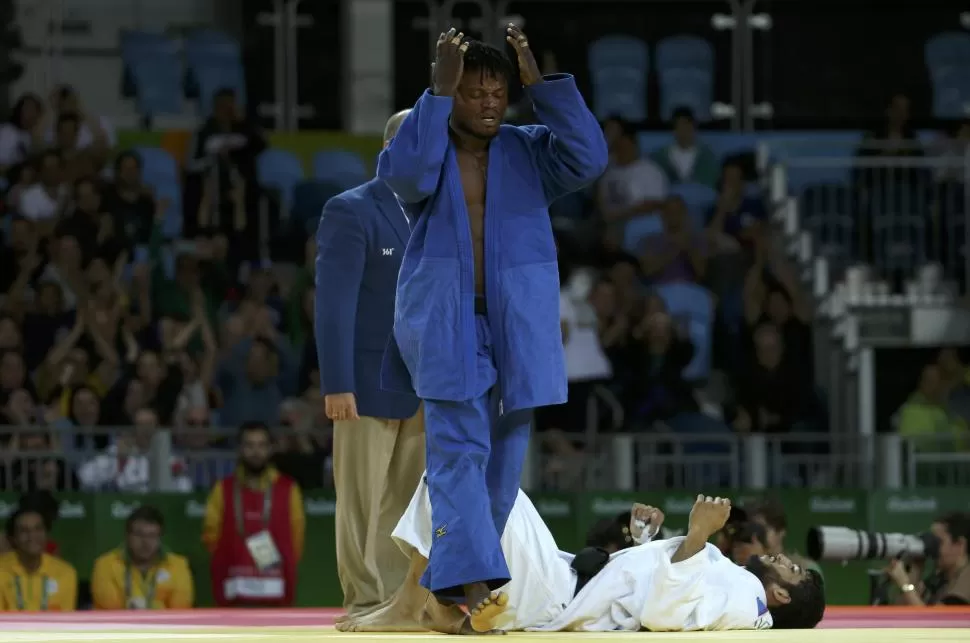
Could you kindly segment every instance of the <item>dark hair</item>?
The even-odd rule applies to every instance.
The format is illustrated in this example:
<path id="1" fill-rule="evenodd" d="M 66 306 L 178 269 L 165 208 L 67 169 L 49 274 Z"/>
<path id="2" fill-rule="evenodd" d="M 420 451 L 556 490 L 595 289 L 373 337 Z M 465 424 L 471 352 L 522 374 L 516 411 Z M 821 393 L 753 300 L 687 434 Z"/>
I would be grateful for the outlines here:
<path id="1" fill-rule="evenodd" d="M 141 156 L 136 152 L 128 150 L 119 154 L 115 160 L 114 165 L 115 175 L 119 171 L 122 164 L 125 160 L 131 159 L 135 161 L 135 162 L 140 170 L 143 164 Z"/>
<path id="2" fill-rule="evenodd" d="M 12 108 L 9 122 L 14 125 L 19 129 L 22 129 L 23 112 L 26 108 L 27 101 L 33 101 L 39 110 L 43 111 L 43 101 L 38 95 L 31 93 L 27 93 L 20 96 Z"/>
<path id="3" fill-rule="evenodd" d="M 225 98 L 236 98 L 236 93 L 234 89 L 230 87 L 222 87 L 216 91 L 213 97 L 214 100 Z"/>
<path id="4" fill-rule="evenodd" d="M 692 110 L 686 106 L 679 106 L 674 109 L 671 121 L 675 122 L 680 119 L 685 119 L 692 124 L 696 124 L 696 120 Z"/>
<path id="5" fill-rule="evenodd" d="M 592 526 L 586 536 L 586 546 L 605 548 L 612 546 L 619 550 L 627 548 L 633 545 L 632 537 L 629 532 L 629 526 L 631 519 L 631 512 L 627 511 L 616 516 L 601 519 Z"/>
<path id="6" fill-rule="evenodd" d="M 753 519 L 760 516 L 768 526 L 777 531 L 787 530 L 787 520 L 784 508 L 779 501 L 769 498 L 765 498 L 758 502 L 754 503 L 746 508 L 748 516 Z"/>
<path id="7" fill-rule="evenodd" d="M 44 520 L 46 529 L 50 530 L 59 513 L 59 502 L 50 491 L 44 490 L 36 490 L 38 491 L 27 492 L 22 495 L 18 502 L 18 508 L 29 511 L 34 511 L 40 514 Z"/>
<path id="8" fill-rule="evenodd" d="M 18 521 L 23 517 L 31 514 L 35 514 L 40 517 L 46 532 L 49 528 L 48 522 L 43 512 L 40 508 L 32 506 L 25 507 L 19 506 L 8 518 L 5 524 L 5 533 L 9 542 L 14 543 Z"/>
<path id="9" fill-rule="evenodd" d="M 618 115 L 613 115 L 606 118 L 603 122 L 604 126 L 609 123 L 614 123 L 619 127 L 622 137 L 636 142 L 637 134 L 637 129 L 634 123 Z"/>
<path id="10" fill-rule="evenodd" d="M 273 438 L 269 427 L 264 423 L 256 421 L 249 421 L 241 424 L 238 430 L 238 439 L 241 441 L 247 433 L 256 432 L 261 432 L 265 434 L 268 439 Z"/>
<path id="11" fill-rule="evenodd" d="M 952 541 L 956 541 L 963 537 L 965 541 L 964 547 L 966 553 L 970 556 L 970 515 L 959 512 L 952 512 L 939 517 L 933 522 L 943 525 L 948 535 Z"/>
<path id="12" fill-rule="evenodd" d="M 130 532 L 135 522 L 143 522 L 156 525 L 163 530 L 165 525 L 164 521 L 164 517 L 161 511 L 153 506 L 149 505 L 142 505 L 136 509 L 131 513 L 126 521 L 126 532 Z"/>
<path id="13" fill-rule="evenodd" d="M 503 79 L 509 83 L 514 75 L 512 63 L 504 51 L 480 41 L 474 40 L 467 40 L 468 48 L 464 55 L 464 72 L 483 72 L 488 75 Z"/>
<path id="14" fill-rule="evenodd" d="M 770 608 L 773 622 L 773 629 L 812 629 L 823 619 L 825 608 L 825 592 L 821 576 L 815 570 L 807 570 L 807 577 L 797 584 L 777 583 L 781 587 L 788 591 L 791 599 L 788 604 Z"/>

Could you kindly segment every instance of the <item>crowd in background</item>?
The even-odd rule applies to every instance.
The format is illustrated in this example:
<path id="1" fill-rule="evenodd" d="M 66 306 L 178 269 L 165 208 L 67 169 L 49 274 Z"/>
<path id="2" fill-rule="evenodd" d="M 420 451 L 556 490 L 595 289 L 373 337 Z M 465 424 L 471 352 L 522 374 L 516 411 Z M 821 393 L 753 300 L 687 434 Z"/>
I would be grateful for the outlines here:
<path id="1" fill-rule="evenodd" d="M 211 427 L 235 427 L 248 420 L 292 427 L 280 449 L 305 486 L 324 485 L 328 443 L 311 429 L 324 426 L 312 334 L 314 249 L 308 240 L 304 263 L 287 267 L 286 276 L 255 247 L 256 155 L 266 147 L 261 134 L 239 115 L 232 92 L 217 95 L 212 117 L 199 129 L 186 169 L 181 236 L 167 239 L 162 226 L 172 215 L 172 204 L 145 185 L 139 153 L 117 148 L 110 121 L 85 111 L 79 93 L 67 86 L 56 89 L 47 101 L 31 94 L 21 97 L 0 130 L 0 173 L 3 177 L 0 223 L 0 424 L 13 428 L 2 435 L 5 458 L 0 461 L 0 489 L 111 489 L 146 491 L 149 481 L 147 453 L 158 426 L 174 427 L 172 474 L 181 490 L 209 484 L 233 467 L 233 457 L 194 459 L 192 453 L 232 445 Z"/>
<path id="2" fill-rule="evenodd" d="M 312 339 L 315 243 L 304 235 L 302 260 L 274 263 L 258 242 L 260 188 L 255 159 L 268 146 L 261 132 L 241 115 L 231 90 L 216 94 L 211 117 L 198 130 L 186 161 L 178 235 L 168 234 L 174 204 L 145 185 L 138 151 L 119 149 L 111 121 L 86 111 L 77 90 L 63 85 L 48 96 L 22 95 L 0 130 L 0 174 L 4 176 L 0 232 L 0 424 L 16 428 L 2 437 L 8 458 L 0 460 L 0 489 L 147 489 L 149 478 L 148 450 L 159 426 L 174 427 L 172 470 L 177 488 L 187 490 L 210 483 L 232 466 L 231 458 L 193 457 L 232 445 L 214 429 L 254 421 L 294 428 L 279 439 L 283 462 L 306 488 L 329 484 L 328 449 L 321 403 L 316 352 Z M 570 385 L 570 402 L 537 412 L 547 482 L 560 487 L 578 483 L 589 436 L 609 430 L 700 435 L 827 431 L 826 405 L 813 373 L 812 300 L 774 231 L 751 153 L 719 158 L 707 145 L 689 108 L 674 111 L 671 145 L 642 155 L 634 125 L 614 117 L 603 124 L 611 155 L 610 167 L 590 191 L 555 204 L 551 212 L 560 252 L 562 326 Z M 904 436 L 943 432 L 966 436 L 968 371 L 952 349 L 927 369 L 896 419 Z M 672 284 L 688 285 L 708 299 L 714 315 L 699 335 L 659 292 Z M 886 125 L 869 139 L 910 143 L 905 97 L 896 97 L 888 110 Z M 700 186 L 718 194 L 713 207 L 697 214 L 676 189 L 683 185 Z M 661 228 L 630 245 L 629 226 L 648 217 L 659 218 Z M 965 147 L 970 128 L 964 123 L 935 153 L 955 154 Z M 696 444 L 698 454 L 724 448 L 716 442 Z"/>

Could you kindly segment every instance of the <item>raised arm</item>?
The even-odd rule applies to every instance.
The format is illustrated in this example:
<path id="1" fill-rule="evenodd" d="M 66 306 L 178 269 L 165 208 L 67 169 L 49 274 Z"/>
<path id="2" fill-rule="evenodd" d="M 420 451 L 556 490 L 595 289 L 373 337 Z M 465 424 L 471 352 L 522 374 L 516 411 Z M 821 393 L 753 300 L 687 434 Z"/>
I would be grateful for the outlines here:
<path id="1" fill-rule="evenodd" d="M 523 128 L 531 134 L 531 145 L 547 199 L 550 203 L 566 194 L 577 191 L 592 183 L 605 171 L 608 161 L 607 145 L 598 121 L 588 108 L 575 83 L 575 79 L 570 74 L 554 74 L 542 78 L 527 38 L 519 28 L 510 24 L 507 30 L 507 40 L 514 48 L 518 58 L 521 80 L 533 102 L 536 114 L 542 125 Z"/>
<path id="2" fill-rule="evenodd" d="M 381 153 L 378 160 L 377 174 L 404 203 L 418 203 L 433 195 L 439 181 L 448 146 L 448 123 L 452 110 L 455 94 L 463 69 L 463 57 L 468 45 L 462 43 L 462 34 L 456 34 L 454 28 L 446 34 L 441 34 L 437 44 L 435 61 L 432 66 L 433 90 L 424 93 L 404 120 L 396 134 Z"/>

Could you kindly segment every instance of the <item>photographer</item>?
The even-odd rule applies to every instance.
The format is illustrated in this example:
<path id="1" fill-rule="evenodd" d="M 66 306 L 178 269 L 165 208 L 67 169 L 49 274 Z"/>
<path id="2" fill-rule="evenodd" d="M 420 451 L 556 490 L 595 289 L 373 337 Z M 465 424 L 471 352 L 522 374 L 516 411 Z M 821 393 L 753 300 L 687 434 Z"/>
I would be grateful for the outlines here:
<path id="1" fill-rule="evenodd" d="M 744 508 L 732 508 L 731 516 L 720 537 L 723 541 L 722 551 L 737 564 L 744 565 L 754 556 L 785 554 L 785 539 L 787 532 L 787 519 L 782 505 L 775 500 L 765 499 Z M 786 554 L 790 559 L 795 560 L 804 567 L 822 576 L 820 567 L 813 561 L 797 554 Z"/>
<path id="2" fill-rule="evenodd" d="M 939 540 L 939 548 L 935 563 L 935 573 L 925 583 L 922 579 L 926 559 L 911 559 L 907 568 L 906 561 L 901 558 L 893 559 L 885 571 L 891 581 L 900 591 L 897 604 L 912 606 L 943 605 L 970 605 L 970 515 L 962 513 L 950 513 L 939 518 L 932 524 L 931 532 Z"/>

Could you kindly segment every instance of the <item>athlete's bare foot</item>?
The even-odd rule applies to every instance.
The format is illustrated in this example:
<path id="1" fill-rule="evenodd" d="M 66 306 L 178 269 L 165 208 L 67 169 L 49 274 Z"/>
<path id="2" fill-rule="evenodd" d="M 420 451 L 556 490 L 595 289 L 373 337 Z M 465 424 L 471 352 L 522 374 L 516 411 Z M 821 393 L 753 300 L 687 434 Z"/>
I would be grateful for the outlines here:
<path id="1" fill-rule="evenodd" d="M 366 614 L 352 617 L 335 624 L 335 629 L 342 632 L 411 632 L 426 631 L 427 629 L 408 607 L 388 602 L 377 609 Z"/>
<path id="2" fill-rule="evenodd" d="M 476 604 L 469 606 L 469 624 L 476 633 L 483 634 L 494 633 L 496 630 L 495 626 L 497 618 L 506 611 L 508 604 L 508 595 L 501 591 L 493 591 Z"/>

